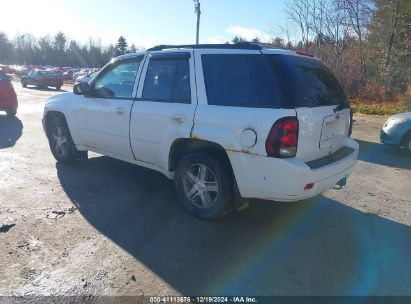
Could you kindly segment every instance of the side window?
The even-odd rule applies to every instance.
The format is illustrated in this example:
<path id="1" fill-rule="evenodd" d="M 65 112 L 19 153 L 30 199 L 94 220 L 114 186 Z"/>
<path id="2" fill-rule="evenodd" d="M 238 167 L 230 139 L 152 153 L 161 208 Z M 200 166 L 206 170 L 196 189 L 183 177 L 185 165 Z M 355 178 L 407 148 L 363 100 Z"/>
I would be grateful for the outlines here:
<path id="1" fill-rule="evenodd" d="M 188 59 L 151 59 L 147 71 L 144 83 L 143 94 L 143 99 L 162 102 L 191 103 L 190 77 L 189 70 L 189 63 Z"/>
<path id="2" fill-rule="evenodd" d="M 278 108 L 280 104 L 280 98 L 276 83 L 262 55 L 252 54 L 232 54 L 228 55 L 222 54 L 205 54 L 201 56 L 208 104 L 213 105 L 241 107 L 266 108 Z"/>
<path id="3" fill-rule="evenodd" d="M 94 93 L 95 97 L 106 98 L 131 98 L 133 90 L 134 84 L 138 69 L 140 65 L 142 58 L 137 59 L 139 60 L 134 59 L 120 62 L 116 63 L 101 75 L 95 82 L 93 88 Z"/>

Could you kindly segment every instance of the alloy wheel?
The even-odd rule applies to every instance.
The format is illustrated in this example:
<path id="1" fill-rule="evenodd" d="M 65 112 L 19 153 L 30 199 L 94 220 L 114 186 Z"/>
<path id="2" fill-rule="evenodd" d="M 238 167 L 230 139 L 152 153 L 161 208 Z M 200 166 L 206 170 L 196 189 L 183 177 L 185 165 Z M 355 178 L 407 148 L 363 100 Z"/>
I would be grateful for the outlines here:
<path id="1" fill-rule="evenodd" d="M 188 168 L 184 174 L 183 179 L 183 186 L 185 194 L 192 204 L 199 208 L 203 209 L 210 208 L 216 202 L 218 195 L 218 184 L 217 179 L 214 173 L 210 168 L 203 164 L 198 163 L 192 165 Z"/>
<path id="2" fill-rule="evenodd" d="M 52 133 L 52 139 L 51 137 L 52 144 L 56 153 L 60 156 L 64 156 L 67 154 L 68 150 L 67 138 L 64 131 L 62 127 L 56 126 L 58 127 L 55 127 Z"/>

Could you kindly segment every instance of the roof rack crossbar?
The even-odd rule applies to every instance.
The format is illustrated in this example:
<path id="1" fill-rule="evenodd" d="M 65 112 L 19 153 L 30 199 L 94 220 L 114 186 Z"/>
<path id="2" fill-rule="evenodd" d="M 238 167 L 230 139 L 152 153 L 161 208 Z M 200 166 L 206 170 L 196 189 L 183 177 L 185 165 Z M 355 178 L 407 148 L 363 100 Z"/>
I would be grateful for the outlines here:
<path id="1" fill-rule="evenodd" d="M 238 43 L 236 44 L 203 44 L 181 45 L 158 45 L 151 48 L 147 49 L 147 51 L 156 51 L 168 49 L 181 48 L 203 49 L 244 49 L 257 50 L 261 50 L 262 48 L 260 45 L 251 43 Z"/>

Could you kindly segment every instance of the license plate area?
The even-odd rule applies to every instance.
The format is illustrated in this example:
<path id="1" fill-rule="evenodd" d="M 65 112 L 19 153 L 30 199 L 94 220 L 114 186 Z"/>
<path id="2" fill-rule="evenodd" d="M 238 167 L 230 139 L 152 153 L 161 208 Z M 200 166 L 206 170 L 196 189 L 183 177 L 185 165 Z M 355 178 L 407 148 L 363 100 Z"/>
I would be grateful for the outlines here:
<path id="1" fill-rule="evenodd" d="M 334 150 L 340 147 L 344 144 L 344 140 L 348 137 L 349 123 L 349 117 L 343 114 L 334 114 L 324 118 L 323 123 L 321 134 L 320 143 L 320 149 L 329 149 Z"/>

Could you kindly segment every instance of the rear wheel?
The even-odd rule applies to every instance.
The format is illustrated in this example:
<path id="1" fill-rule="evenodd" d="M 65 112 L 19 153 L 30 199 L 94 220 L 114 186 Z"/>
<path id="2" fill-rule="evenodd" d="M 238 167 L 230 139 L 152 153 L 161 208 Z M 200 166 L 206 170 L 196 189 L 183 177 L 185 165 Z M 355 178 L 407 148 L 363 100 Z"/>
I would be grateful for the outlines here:
<path id="1" fill-rule="evenodd" d="M 411 154 L 411 134 L 408 134 L 405 138 L 403 142 L 403 146 L 407 149 L 410 154 Z"/>
<path id="2" fill-rule="evenodd" d="M 7 116 L 11 117 L 16 116 L 17 112 L 17 110 L 15 107 L 14 109 L 10 109 L 6 111 Z"/>
<path id="3" fill-rule="evenodd" d="M 60 90 L 61 88 L 61 86 L 56 86 L 56 88 L 55 86 L 56 90 Z"/>
<path id="4" fill-rule="evenodd" d="M 50 123 L 48 130 L 48 136 L 50 148 L 55 159 L 59 162 L 67 163 L 71 163 L 79 159 L 87 159 L 87 151 L 78 151 L 75 146 L 73 142 L 67 125 L 65 120 L 60 117 L 55 117 Z"/>
<path id="5" fill-rule="evenodd" d="M 22 87 L 26 88 L 27 87 L 27 83 L 23 80 L 21 80 Z"/>
<path id="6" fill-rule="evenodd" d="M 234 197 L 233 188 L 233 183 L 229 168 L 226 163 L 204 153 L 193 153 L 185 156 L 179 163 L 176 170 L 175 179 L 175 185 L 178 196 L 188 211 L 198 217 L 206 219 L 212 219 L 221 217 L 226 214 L 230 208 Z"/>
<path id="7" fill-rule="evenodd" d="M 40 88 L 40 86 L 38 82 L 38 80 L 37 82 L 36 80 L 34 84 L 36 88 Z"/>

